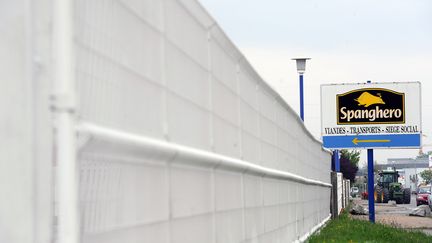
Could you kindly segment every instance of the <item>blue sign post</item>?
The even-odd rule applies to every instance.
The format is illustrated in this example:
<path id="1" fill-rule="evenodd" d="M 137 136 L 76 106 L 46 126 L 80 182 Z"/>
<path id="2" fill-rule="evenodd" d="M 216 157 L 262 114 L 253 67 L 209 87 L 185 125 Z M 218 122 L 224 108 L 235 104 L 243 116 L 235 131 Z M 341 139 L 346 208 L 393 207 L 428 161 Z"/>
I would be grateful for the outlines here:
<path id="1" fill-rule="evenodd" d="M 373 154 L 373 149 L 369 149 L 367 150 L 368 160 L 368 198 L 369 214 L 369 218 L 370 222 L 375 223 L 375 214 L 374 195 L 374 173 Z"/>
<path id="2" fill-rule="evenodd" d="M 367 151 L 368 163 L 368 202 L 369 216 L 369 220 L 370 222 L 375 223 L 375 215 L 374 194 L 374 168 L 373 153 L 373 149 L 368 149 Z M 383 143 L 383 141 L 385 141 L 385 143 L 392 141 L 389 139 L 375 139 L 377 140 L 382 140 L 379 142 Z M 358 138 L 355 138 L 351 141 L 355 144 L 358 144 Z M 369 143 L 374 140 L 374 139 L 369 139 Z M 367 83 L 371 83 L 371 81 L 367 81 Z"/>
<path id="3" fill-rule="evenodd" d="M 333 160 L 335 164 L 335 172 L 340 172 L 340 165 L 339 150 L 334 150 L 333 153 Z"/>
<path id="4" fill-rule="evenodd" d="M 369 221 L 373 223 L 375 223 L 375 215 L 374 194 L 374 168 L 373 153 L 373 149 L 369 149 L 367 150 L 368 164 L 368 199 L 369 217 Z M 353 141 L 354 144 L 358 144 L 358 138 L 354 138 Z M 367 81 L 367 83 L 371 83 L 371 81 Z M 382 139 L 381 142 L 385 140 L 386 139 Z"/>

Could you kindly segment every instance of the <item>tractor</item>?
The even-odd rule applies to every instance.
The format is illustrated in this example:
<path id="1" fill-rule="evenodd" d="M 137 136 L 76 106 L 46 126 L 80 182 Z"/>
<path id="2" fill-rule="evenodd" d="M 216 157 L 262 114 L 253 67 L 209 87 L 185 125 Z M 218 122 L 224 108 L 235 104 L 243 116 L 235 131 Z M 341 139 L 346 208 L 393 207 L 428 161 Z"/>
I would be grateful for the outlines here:
<path id="1" fill-rule="evenodd" d="M 399 173 L 394 169 L 392 170 L 380 171 L 378 181 L 375 187 L 374 194 L 375 202 L 380 203 L 386 203 L 390 200 L 394 200 L 398 204 L 409 204 L 411 200 L 411 192 L 410 188 L 403 188 L 401 184 L 398 181 Z"/>

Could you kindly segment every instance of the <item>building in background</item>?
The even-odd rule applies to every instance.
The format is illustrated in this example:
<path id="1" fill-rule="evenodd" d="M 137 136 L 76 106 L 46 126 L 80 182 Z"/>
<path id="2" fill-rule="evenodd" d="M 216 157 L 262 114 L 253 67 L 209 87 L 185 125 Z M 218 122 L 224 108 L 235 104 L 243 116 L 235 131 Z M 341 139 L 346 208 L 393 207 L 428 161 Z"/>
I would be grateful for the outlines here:
<path id="1" fill-rule="evenodd" d="M 418 184 L 423 182 L 423 180 L 419 174 L 423 171 L 429 168 L 429 159 L 427 158 L 416 159 L 410 158 L 389 158 L 386 163 L 376 165 L 376 170 L 385 170 L 389 168 L 394 168 L 399 171 L 400 177 L 400 182 L 406 187 L 410 187 L 412 192 L 417 189 Z"/>

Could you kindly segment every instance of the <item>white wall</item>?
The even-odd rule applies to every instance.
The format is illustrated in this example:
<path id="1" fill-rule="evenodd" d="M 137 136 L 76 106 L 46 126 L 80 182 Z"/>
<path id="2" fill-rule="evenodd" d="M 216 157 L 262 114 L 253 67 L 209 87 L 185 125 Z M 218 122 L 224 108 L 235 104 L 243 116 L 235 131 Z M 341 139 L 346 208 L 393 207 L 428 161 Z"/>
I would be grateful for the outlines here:
<path id="1" fill-rule="evenodd" d="M 288 172 L 326 183 L 330 181 L 330 154 L 321 149 L 321 144 L 313 139 L 291 108 L 264 82 L 211 18 L 196 1 L 147 1 L 107 0 L 91 1 L 79 0 L 76 5 L 77 17 L 77 72 L 81 122 L 90 123 L 124 133 L 190 147 L 284 172 Z M 199 161 L 190 162 L 188 157 L 176 157 L 172 151 L 154 152 L 112 140 L 105 140 L 93 134 L 93 138 L 80 152 L 81 176 L 81 201 L 84 242 L 198 242 L 289 242 L 299 238 L 329 216 L 330 187 L 308 185 L 283 178 L 277 178 Z"/>
<path id="2" fill-rule="evenodd" d="M 417 186 L 410 180 L 410 176 L 412 176 L 416 174 L 418 175 L 418 183 L 420 183 L 424 181 L 422 177 L 420 175 L 421 172 L 427 169 L 428 168 L 406 168 L 402 170 L 406 171 L 405 172 L 405 183 L 404 187 L 406 188 L 410 188 L 413 191 L 417 189 Z"/>
<path id="3" fill-rule="evenodd" d="M 46 27 L 46 20 L 50 15 L 47 1 L 43 0 L 34 5 L 33 1 L 21 0 L 0 1 L 0 72 L 1 76 L 0 101 L 0 109 L 1 113 L 0 128 L 0 242 L 15 243 L 28 243 L 51 242 L 53 213 L 52 142 L 52 121 L 50 115 L 49 97 L 51 80 L 47 74 L 49 68 L 50 49 L 45 47 L 50 37 Z"/>

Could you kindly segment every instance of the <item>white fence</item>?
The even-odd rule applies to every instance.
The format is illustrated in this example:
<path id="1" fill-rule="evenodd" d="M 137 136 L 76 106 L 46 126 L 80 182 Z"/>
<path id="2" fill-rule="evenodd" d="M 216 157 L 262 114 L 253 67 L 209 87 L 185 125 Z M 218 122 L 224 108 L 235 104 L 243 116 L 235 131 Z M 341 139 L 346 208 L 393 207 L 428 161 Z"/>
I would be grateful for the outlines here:
<path id="1" fill-rule="evenodd" d="M 338 172 L 332 172 L 332 184 L 333 186 L 331 211 L 333 218 L 335 218 L 341 214 L 342 210 L 342 209 L 346 209 L 349 205 L 350 201 L 350 191 L 351 187 L 350 184 L 350 180 L 346 179 L 343 179 L 343 177 L 342 173 Z"/>
<path id="2" fill-rule="evenodd" d="M 195 1 L 157 0 L 140 1 L 126 0 L 76 0 L 72 8 L 58 6 L 54 8 L 72 11 L 75 21 L 68 23 L 67 15 L 51 15 L 50 0 L 26 1 L 22 0 L 8 6 L 12 13 L 18 12 L 18 20 L 3 16 L 7 23 L 16 20 L 24 36 L 9 35 L 22 40 L 31 35 L 28 45 L 2 38 L 0 44 L 27 54 L 19 62 L 21 69 L 4 71 L 10 76 L 10 87 L 27 89 L 32 94 L 25 102 L 24 109 L 2 121 L 17 129 L 28 128 L 22 138 L 8 143 L 5 148 L 18 155 L 24 141 L 31 141 L 25 160 L 10 159 L 21 167 L 9 169 L 6 182 L 0 183 L 2 192 L 19 189 L 21 194 L 15 196 L 7 195 L 12 202 L 0 202 L 0 241 L 14 243 L 62 241 L 69 242 L 75 237 L 82 242 L 147 242 L 151 243 L 168 242 L 200 243 L 211 242 L 287 242 L 301 240 L 329 218 L 330 202 L 330 156 L 305 128 L 295 113 L 259 76 L 213 20 Z M 65 170 L 62 151 L 75 151 L 79 175 L 77 223 L 64 215 L 67 204 L 69 215 L 74 213 L 73 180 L 73 169 Z M 57 127 L 54 135 L 49 108 L 50 84 L 55 84 L 54 114 Z M 74 142 L 74 137 L 65 133 L 65 120 L 74 125 L 70 133 L 79 132 L 75 147 L 64 141 Z M 72 89 L 64 91 L 58 81 L 72 79 Z M 59 166 L 58 184 L 54 184 L 52 164 Z M 10 212 L 4 209 L 10 204 L 26 211 Z M 23 169 L 30 180 L 12 184 L 21 178 Z M 21 73 L 27 74 L 21 87 L 12 82 L 22 78 Z M 70 61 L 52 63 L 50 55 Z M 68 47 L 67 40 L 73 32 L 75 41 Z M 52 237 L 57 233 L 56 222 L 60 223 L 59 238 Z M 70 76 L 62 74 L 62 70 L 75 70 Z M 58 191 L 58 200 L 54 200 L 53 189 Z M 11 167 L 10 163 L 0 162 L 5 168 Z M 54 33 L 50 32 L 51 23 L 55 23 Z M 23 114 L 33 119 L 22 120 Z M 53 141 L 52 134 L 59 139 Z M 0 57 L 5 64 L 6 57 Z"/>
<path id="3" fill-rule="evenodd" d="M 345 187 L 344 194 L 344 206 L 346 209 L 349 205 L 350 199 L 350 191 L 351 187 L 350 184 L 350 180 L 346 179 L 344 181 L 344 189 Z"/>
<path id="4" fill-rule="evenodd" d="M 344 191 L 345 193 L 344 186 L 344 180 L 342 176 L 342 173 L 338 173 L 337 176 L 337 195 L 338 201 L 337 199 L 338 211 L 338 215 L 345 206 L 344 203 L 345 202 L 344 197 Z"/>

